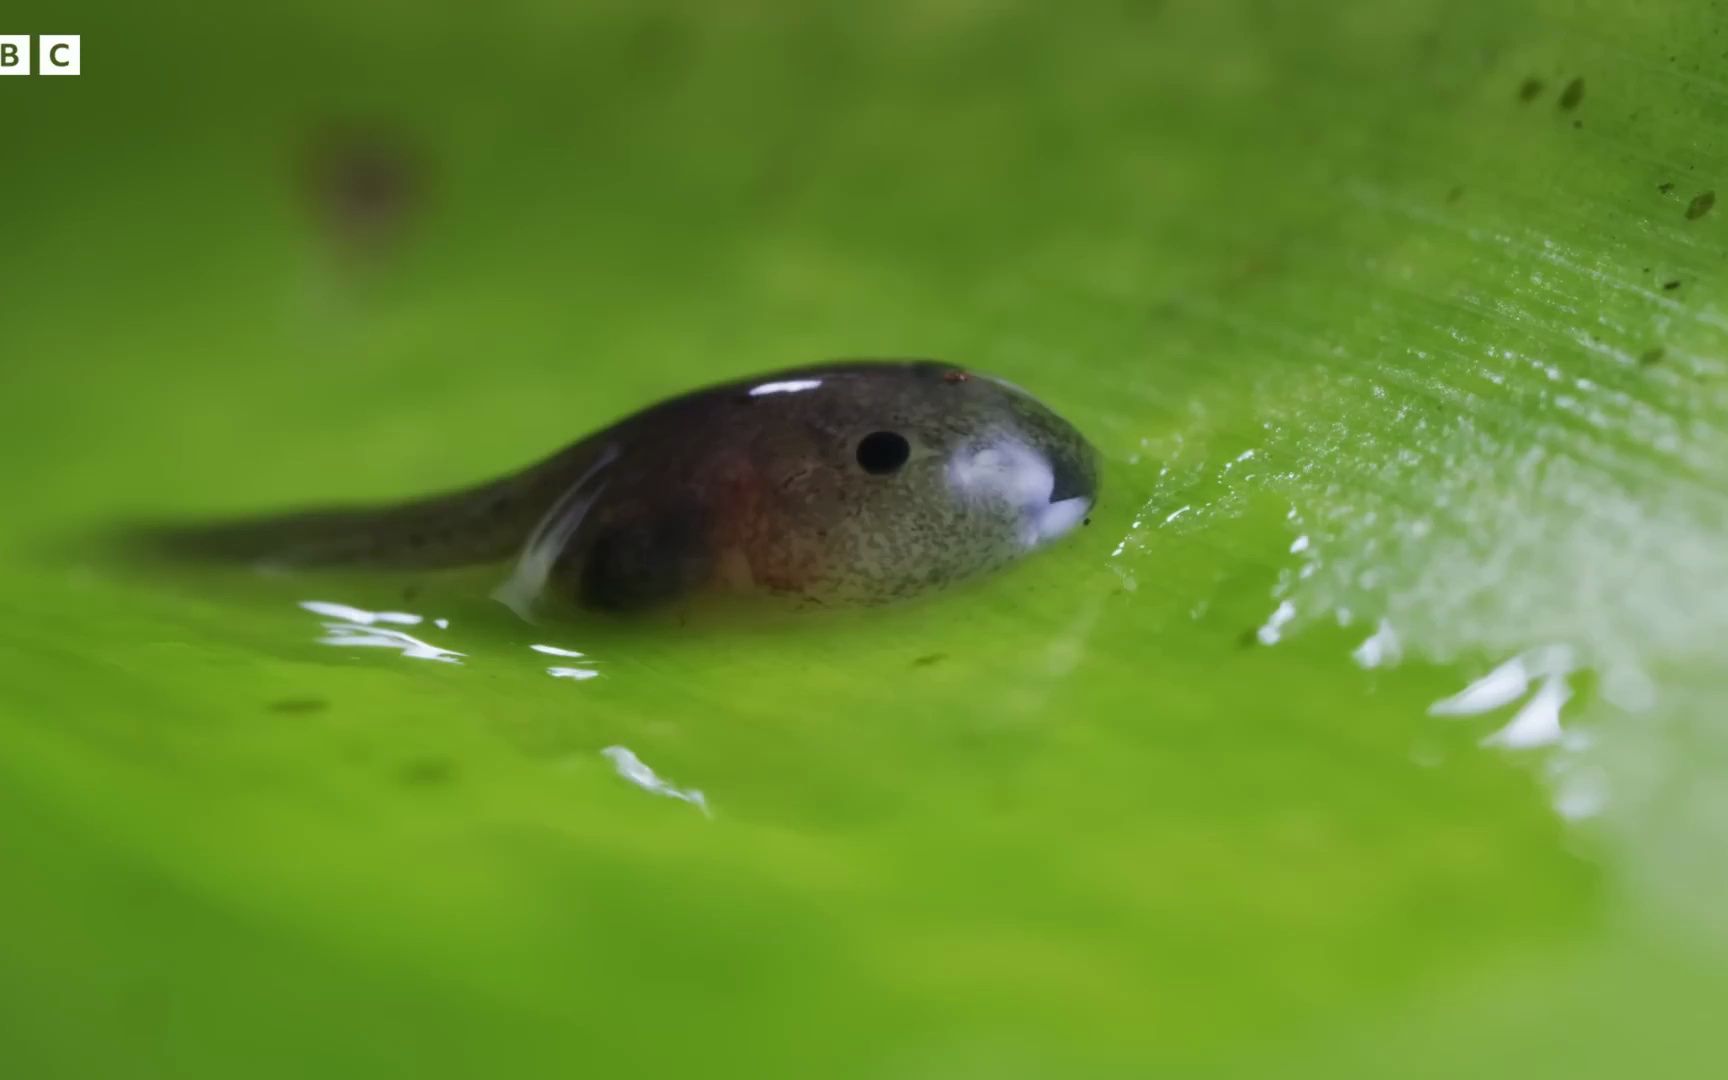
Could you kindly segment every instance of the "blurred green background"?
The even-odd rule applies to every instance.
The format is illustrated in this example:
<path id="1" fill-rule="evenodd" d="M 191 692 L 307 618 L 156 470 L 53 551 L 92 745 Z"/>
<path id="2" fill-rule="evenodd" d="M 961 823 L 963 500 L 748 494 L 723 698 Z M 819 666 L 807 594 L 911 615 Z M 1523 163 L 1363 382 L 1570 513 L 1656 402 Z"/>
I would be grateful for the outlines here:
<path id="1" fill-rule="evenodd" d="M 243 13 L 209 4 L 9 4 L 0 32 L 83 34 L 83 75 L 0 83 L 0 1056 L 13 1077 L 582 1074 L 885 1077 L 1702 1075 L 1717 1058 L 1724 976 L 1728 736 L 1728 287 L 1724 287 L 1728 15 L 1714 5 L 1603 0 L 804 4 L 777 0 L 444 6 L 383 1 Z M 641 404 L 704 381 L 841 355 L 914 355 L 961 361 L 1030 387 L 1091 435 L 1107 460 L 1105 501 L 1078 538 L 979 588 L 909 608 L 798 627 L 677 635 L 585 622 L 530 627 L 484 599 L 487 581 L 162 575 L 89 554 L 88 536 L 129 515 L 211 514 L 417 493 L 505 472 Z M 390 628 L 460 654 L 437 660 L 357 643 L 369 631 L 299 607 L 309 599 L 425 616 Z M 632 786 L 600 751 L 621 745 L 712 811 Z"/>

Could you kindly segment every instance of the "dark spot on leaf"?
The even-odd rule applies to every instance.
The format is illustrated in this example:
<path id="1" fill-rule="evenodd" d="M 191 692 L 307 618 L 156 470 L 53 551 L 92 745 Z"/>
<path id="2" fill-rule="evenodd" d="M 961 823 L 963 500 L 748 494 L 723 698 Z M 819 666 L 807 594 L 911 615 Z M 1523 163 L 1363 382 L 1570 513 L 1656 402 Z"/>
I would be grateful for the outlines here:
<path id="1" fill-rule="evenodd" d="M 1092 520 L 1089 516 L 1084 518 L 1083 517 L 1082 526 L 1091 526 Z"/>
<path id="2" fill-rule="evenodd" d="M 1455 185 L 1447 192 L 1446 201 L 1449 204 L 1456 204 L 1463 197 L 1465 189 L 1462 185 Z"/>
<path id="3" fill-rule="evenodd" d="M 427 154 L 404 133 L 379 123 L 347 120 L 323 124 L 303 146 L 299 166 L 301 185 L 309 211 L 326 239 L 344 255 L 384 254 L 396 247 L 425 207 L 432 171 Z"/>
<path id="4" fill-rule="evenodd" d="M 1715 201 L 1714 191 L 1705 191 L 1695 196 L 1690 202 L 1685 212 L 1685 217 L 1689 220 L 1695 220 L 1702 217 L 1712 209 Z"/>
<path id="5" fill-rule="evenodd" d="M 1672 291 L 1678 289 L 1682 283 L 1679 279 L 1674 279 L 1662 283 L 1663 290 Z"/>
<path id="6" fill-rule="evenodd" d="M 1576 108 L 1583 99 L 1585 87 L 1584 80 L 1580 76 L 1570 81 L 1563 91 L 1558 101 L 1559 107 L 1564 110 L 1570 110 Z"/>
<path id="7" fill-rule="evenodd" d="M 1259 643 L 1259 627 L 1255 626 L 1242 631 L 1238 636 L 1237 643 L 1240 648 L 1246 649 L 1256 647 Z"/>
<path id="8" fill-rule="evenodd" d="M 1523 102 L 1530 102 L 1540 95 L 1544 88 L 1543 80 L 1532 76 L 1524 79 L 1518 88 L 1518 99 Z"/>
<path id="9" fill-rule="evenodd" d="M 288 714 L 304 714 L 322 711 L 330 706 L 326 699 L 311 697 L 293 697 L 280 699 L 271 702 L 266 706 L 269 712 Z"/>
<path id="10" fill-rule="evenodd" d="M 1665 349 L 1659 345 L 1648 349 L 1640 355 L 1639 362 L 1641 366 L 1649 367 L 1661 362 L 1665 355 Z"/>
<path id="11" fill-rule="evenodd" d="M 932 653 L 917 657 L 912 662 L 912 666 L 917 667 L 928 667 L 943 661 L 949 657 L 946 653 Z"/>
<path id="12" fill-rule="evenodd" d="M 421 587 L 415 584 L 411 584 L 404 587 L 401 594 L 402 600 L 406 603 L 412 603 L 418 599 L 421 594 Z"/>
<path id="13" fill-rule="evenodd" d="M 1574 120 L 1572 124 L 1574 129 L 1582 129 L 1583 125 L 1582 120 Z"/>
<path id="14" fill-rule="evenodd" d="M 1665 195 L 1673 192 L 1675 185 L 1673 182 L 1663 182 L 1657 186 L 1658 192 Z"/>
<path id="15" fill-rule="evenodd" d="M 626 53 L 631 59 L 632 65 L 643 71 L 661 71 L 677 65 L 681 57 L 688 53 L 693 35 L 675 19 L 664 17 L 651 17 L 630 33 L 624 42 Z"/>
<path id="16" fill-rule="evenodd" d="M 448 784 L 455 779 L 457 770 L 454 762 L 448 758 L 438 757 L 427 757 L 412 760 L 404 764 L 399 773 L 399 778 L 402 783 L 409 786 L 440 786 Z"/>

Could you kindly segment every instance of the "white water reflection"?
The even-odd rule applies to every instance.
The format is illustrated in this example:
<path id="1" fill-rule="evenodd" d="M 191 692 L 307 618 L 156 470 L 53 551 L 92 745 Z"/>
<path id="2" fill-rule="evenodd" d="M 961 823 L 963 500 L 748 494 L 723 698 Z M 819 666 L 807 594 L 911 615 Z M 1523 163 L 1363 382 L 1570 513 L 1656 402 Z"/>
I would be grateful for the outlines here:
<path id="1" fill-rule="evenodd" d="M 1402 643 L 1390 622 L 1383 618 L 1379 622 L 1375 632 L 1361 643 L 1351 654 L 1358 666 L 1369 669 L 1394 666 L 1402 659 Z"/>
<path id="2" fill-rule="evenodd" d="M 1598 816 L 1608 806 L 1609 780 L 1604 770 L 1584 760 L 1582 756 L 1589 747 L 1589 741 L 1568 737 L 1565 741 L 1566 748 L 1577 752 L 1556 756 L 1547 772 L 1554 795 L 1554 809 L 1566 821 L 1579 821 Z"/>
<path id="3" fill-rule="evenodd" d="M 535 607 L 556 562 L 583 521 L 588 510 L 606 487 L 610 466 L 619 454 L 616 444 L 608 443 L 569 488 L 565 490 L 533 529 L 507 579 L 492 591 L 492 597 L 505 605 L 526 622 L 534 622 Z"/>
<path id="4" fill-rule="evenodd" d="M 529 648 L 541 654 L 583 661 L 578 665 L 557 665 L 546 668 L 546 673 L 555 678 L 566 679 L 574 681 L 584 681 L 598 677 L 601 673 L 594 668 L 583 652 L 547 644 L 533 644 Z"/>
<path id="5" fill-rule="evenodd" d="M 321 624 L 324 634 L 316 640 L 318 644 L 345 647 L 394 649 L 407 658 L 460 664 L 465 654 L 430 643 L 394 627 L 419 625 L 426 620 L 418 614 L 387 611 L 375 612 L 336 602 L 312 600 L 299 603 L 301 609 L 326 618 Z M 441 628 L 448 627 L 448 620 L 439 619 L 434 622 Z"/>
<path id="6" fill-rule="evenodd" d="M 585 656 L 583 652 L 546 644 L 531 644 L 530 649 L 548 655 L 571 658 L 581 658 Z"/>
<path id="7" fill-rule="evenodd" d="M 1265 623 L 1256 630 L 1256 636 L 1261 644 L 1269 646 L 1278 643 L 1282 638 L 1285 627 L 1296 617 L 1296 608 L 1290 601 L 1286 600 L 1280 603 L 1267 619 Z"/>
<path id="8" fill-rule="evenodd" d="M 1526 749 L 1557 744 L 1562 739 L 1561 709 L 1573 696 L 1567 678 L 1578 669 L 1574 651 L 1566 645 L 1551 645 L 1517 654 L 1457 693 L 1432 704 L 1427 711 L 1434 716 L 1472 716 L 1498 709 L 1528 695 L 1533 682 L 1537 690 L 1507 724 L 1482 740 L 1482 745 L 1514 749 Z"/>
<path id="9" fill-rule="evenodd" d="M 394 649 L 406 658 L 457 664 L 464 663 L 465 653 L 446 648 L 411 634 L 399 627 L 429 625 L 441 630 L 449 628 L 449 620 L 444 618 L 429 619 L 416 613 L 389 611 L 372 611 L 344 603 L 320 600 L 309 600 L 298 603 L 302 609 L 324 618 L 319 644 L 341 647 Z M 543 669 L 553 678 L 582 682 L 599 677 L 601 673 L 584 652 L 550 644 L 536 643 L 529 646 L 534 652 L 566 661 Z"/>
<path id="10" fill-rule="evenodd" d="M 390 611 L 374 612 L 336 602 L 312 600 L 301 602 L 299 607 L 310 612 L 349 623 L 371 626 L 380 623 L 403 625 L 420 625 L 425 618 L 417 614 Z"/>
<path id="11" fill-rule="evenodd" d="M 642 789 L 658 795 L 686 802 L 696 807 L 708 818 L 713 816 L 703 793 L 695 788 L 681 789 L 662 779 L 631 750 L 621 745 L 614 745 L 602 749 L 601 754 L 612 762 L 619 776 Z"/>
<path id="12" fill-rule="evenodd" d="M 1483 746 L 1497 746 L 1509 749 L 1526 749 L 1560 743 L 1563 733 L 1560 720 L 1561 709 L 1573 694 L 1563 676 L 1551 675 L 1542 680 L 1536 693 L 1515 715 L 1509 723 L 1482 741 Z"/>

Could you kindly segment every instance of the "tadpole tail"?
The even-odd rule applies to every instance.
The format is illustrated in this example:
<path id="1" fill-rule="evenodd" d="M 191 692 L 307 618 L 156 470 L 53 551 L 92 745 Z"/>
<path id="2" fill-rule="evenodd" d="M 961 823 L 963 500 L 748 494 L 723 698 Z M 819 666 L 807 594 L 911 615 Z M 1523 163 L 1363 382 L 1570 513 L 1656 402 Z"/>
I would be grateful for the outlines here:
<path id="1" fill-rule="evenodd" d="M 435 504 L 415 503 L 398 506 L 329 508 L 282 515 L 198 522 L 141 523 L 123 527 L 119 536 L 121 547 L 137 555 L 176 562 L 256 565 L 260 567 L 394 567 L 424 569 L 458 566 L 508 557 L 513 541 L 501 530 L 483 529 L 442 516 Z"/>
<path id="2" fill-rule="evenodd" d="M 500 562 L 515 557 L 569 480 L 570 470 L 589 458 L 580 445 L 521 473 L 460 491 L 392 505 L 331 507 L 274 515 L 208 521 L 136 523 L 117 530 L 119 547 L 134 556 L 176 562 L 258 566 L 262 568 L 321 568 L 441 569 Z"/>

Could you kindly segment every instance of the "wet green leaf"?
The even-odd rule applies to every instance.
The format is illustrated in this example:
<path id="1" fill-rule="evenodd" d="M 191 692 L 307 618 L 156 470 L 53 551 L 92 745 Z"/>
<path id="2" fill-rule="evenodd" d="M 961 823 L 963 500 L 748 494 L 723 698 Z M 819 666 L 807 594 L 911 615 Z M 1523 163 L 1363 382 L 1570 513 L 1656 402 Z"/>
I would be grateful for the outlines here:
<path id="1" fill-rule="evenodd" d="M 0 1045 L 17 1075 L 704 1073 L 753 1076 L 1396 1075 L 1695 1075 L 1713 1040 L 1702 1010 L 1721 995 L 1724 647 L 1728 642 L 1728 313 L 1723 13 L 1707 6 L 1610 2 L 990 5 L 938 0 L 845 7 L 660 2 L 466 11 L 319 3 L 256 25 L 200 4 L 85 13 L 83 76 L 0 84 L 0 446 L 11 480 L 0 542 Z M 643 403 L 707 380 L 844 354 L 957 359 L 1033 389 L 1092 436 L 1107 460 L 1105 500 L 1076 540 L 974 590 L 896 611 L 783 626 L 679 633 L 592 623 L 529 626 L 485 599 L 489 581 L 149 573 L 89 555 L 79 539 L 127 515 L 217 513 L 416 493 L 507 471 Z M 305 601 L 423 616 L 368 628 Z M 41 5 L 6 26 L 63 29 Z"/>

